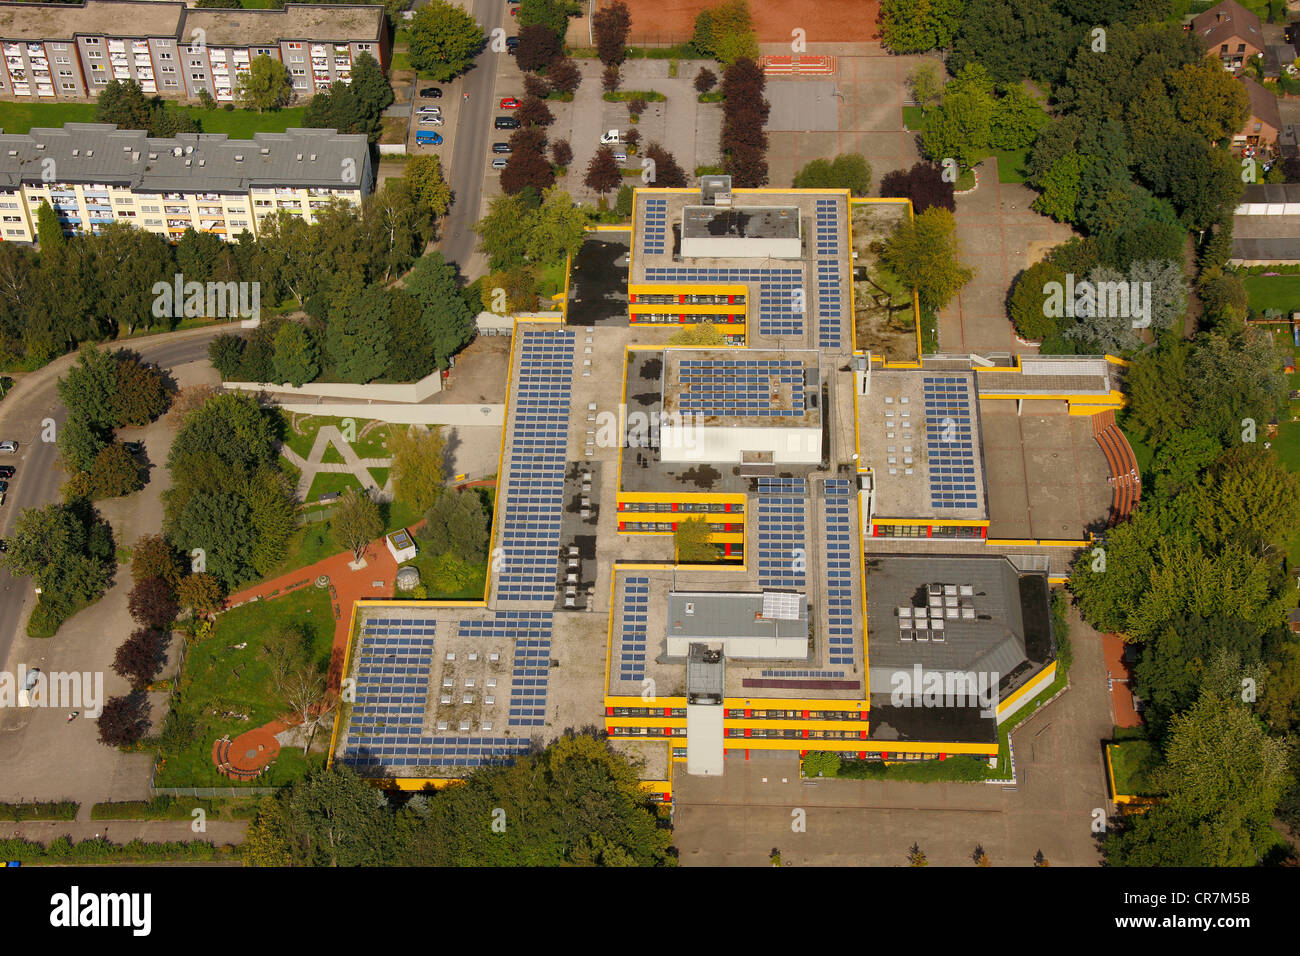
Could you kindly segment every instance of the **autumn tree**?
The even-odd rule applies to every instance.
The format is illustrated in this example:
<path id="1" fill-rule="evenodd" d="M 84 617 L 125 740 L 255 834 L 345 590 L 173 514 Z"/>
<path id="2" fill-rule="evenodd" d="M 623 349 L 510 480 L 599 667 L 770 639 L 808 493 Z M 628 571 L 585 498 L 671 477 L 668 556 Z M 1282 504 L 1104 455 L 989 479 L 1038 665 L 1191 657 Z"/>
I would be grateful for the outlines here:
<path id="1" fill-rule="evenodd" d="M 901 221 L 886 243 L 882 258 L 886 265 L 908 285 L 916 289 L 923 309 L 935 311 L 944 307 L 974 275 L 974 270 L 960 264 L 955 222 L 952 213 L 940 208 L 932 208 L 910 220 Z"/>
<path id="2" fill-rule="evenodd" d="M 384 527 L 377 505 L 368 492 L 348 489 L 335 509 L 331 523 L 335 539 L 340 545 L 353 553 L 354 559 L 359 562 L 368 544 L 383 533 Z"/>
<path id="3" fill-rule="evenodd" d="M 219 580 L 215 576 L 205 573 L 195 573 L 182 578 L 177 585 L 177 601 L 182 608 L 186 608 L 197 614 L 212 614 L 220 612 L 224 606 L 224 591 Z"/>
<path id="4" fill-rule="evenodd" d="M 390 448 L 393 454 L 391 472 L 396 499 L 410 505 L 417 514 L 426 511 L 441 492 L 444 485 L 444 463 L 445 441 L 439 428 L 422 429 L 412 426 L 409 430 L 393 429 L 390 436 Z"/>
<path id="5" fill-rule="evenodd" d="M 621 171 L 615 159 L 612 148 L 606 145 L 599 148 L 593 156 L 588 166 L 583 184 L 596 193 L 606 193 L 619 185 L 622 179 Z"/>
<path id="6" fill-rule="evenodd" d="M 169 635 L 162 631 L 150 628 L 142 628 L 135 631 L 116 649 L 113 668 L 118 675 L 129 681 L 135 690 L 143 689 L 154 680 L 161 671 L 164 661 Z"/>
<path id="7" fill-rule="evenodd" d="M 128 595 L 128 608 L 133 619 L 144 627 L 158 629 L 166 627 L 174 620 L 179 610 L 175 597 L 173 586 L 161 578 L 148 578 L 135 585 Z"/>
<path id="8" fill-rule="evenodd" d="M 630 31 L 631 19 L 627 5 L 621 0 L 614 0 L 614 2 L 598 10 L 591 19 L 598 56 L 602 63 L 609 65 L 615 65 L 622 62 L 626 54 L 626 41 Z"/>

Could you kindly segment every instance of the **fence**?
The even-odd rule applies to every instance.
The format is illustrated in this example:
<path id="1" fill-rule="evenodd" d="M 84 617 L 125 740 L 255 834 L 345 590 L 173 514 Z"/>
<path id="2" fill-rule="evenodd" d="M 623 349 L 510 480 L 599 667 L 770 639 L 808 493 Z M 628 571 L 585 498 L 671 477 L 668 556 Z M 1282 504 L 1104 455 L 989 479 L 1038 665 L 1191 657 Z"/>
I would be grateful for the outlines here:
<path id="1" fill-rule="evenodd" d="M 195 787 L 188 788 L 178 787 L 165 787 L 161 788 L 153 786 L 151 781 L 150 792 L 152 796 L 187 797 L 202 799 L 257 797 L 273 795 L 279 792 L 278 788 L 264 787 L 249 788 Z"/>

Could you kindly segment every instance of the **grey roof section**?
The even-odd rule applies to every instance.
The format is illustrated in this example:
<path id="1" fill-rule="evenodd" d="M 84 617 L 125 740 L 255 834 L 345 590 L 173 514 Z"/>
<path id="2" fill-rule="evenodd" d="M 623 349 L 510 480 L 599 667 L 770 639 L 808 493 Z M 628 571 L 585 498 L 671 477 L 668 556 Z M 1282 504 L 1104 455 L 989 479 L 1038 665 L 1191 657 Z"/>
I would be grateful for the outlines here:
<path id="1" fill-rule="evenodd" d="M 807 596 L 801 593 L 797 594 L 798 619 L 770 619 L 762 617 L 764 602 L 763 593 L 707 592 L 691 592 L 673 591 L 668 594 L 668 636 L 698 638 L 702 641 L 720 640 L 728 638 L 790 638 L 808 635 Z M 692 613 L 685 612 L 688 603 L 693 606 Z"/>
<path id="2" fill-rule="evenodd" d="M 359 189 L 370 150 L 366 136 L 319 129 L 290 129 L 283 133 L 255 133 L 253 140 L 231 140 L 224 134 L 181 134 L 174 138 L 149 138 L 144 131 L 120 130 L 110 124 L 70 123 L 59 129 L 34 128 L 27 134 L 0 134 L 0 184 L 13 188 L 23 182 L 36 183 L 46 180 L 47 160 L 53 159 L 56 182 L 118 184 L 143 192 L 190 191 L 221 193 L 246 192 L 250 187 L 283 186 Z"/>
<path id="3" fill-rule="evenodd" d="M 683 208 L 683 238 L 752 238 L 787 239 L 800 237 L 800 209 L 794 206 L 767 207 L 761 206 L 727 207 L 688 205 Z"/>
<path id="4" fill-rule="evenodd" d="M 1280 151 L 1284 157 L 1294 157 L 1300 155 L 1300 127 L 1294 124 L 1283 124 L 1279 132 L 1277 144 Z M 1253 188 L 1248 186 L 1247 189 Z"/>
<path id="5" fill-rule="evenodd" d="M 725 657 L 720 648 L 711 648 L 703 643 L 690 644 L 687 662 L 687 694 L 689 703 L 721 703 L 724 695 L 725 687 Z"/>
<path id="6" fill-rule="evenodd" d="M 178 37 L 185 8 L 184 3 L 152 2 L 132 2 L 128 0 L 89 0 L 81 5 L 66 4 L 0 3 L 0 38 L 8 40 L 71 40 L 77 36 L 107 36 L 117 38 L 147 38 Z"/>
<path id="7" fill-rule="evenodd" d="M 1295 47 L 1291 44 L 1285 43 L 1281 44 L 1269 44 L 1264 51 L 1264 76 L 1270 78 L 1277 78 L 1284 72 L 1286 67 L 1291 65 L 1296 57 Z"/>
<path id="8" fill-rule="evenodd" d="M 888 555 L 866 559 L 866 589 L 871 612 L 868 616 L 868 645 L 872 693 L 889 693 L 893 673 L 920 665 L 924 671 L 990 673 L 1004 678 L 1026 660 L 1025 623 L 1022 619 L 1019 573 L 1007 558 L 990 556 Z M 927 604 L 926 587 L 933 584 L 973 585 L 976 619 L 946 618 L 943 642 L 900 641 L 898 607 Z"/>
<path id="9" fill-rule="evenodd" d="M 1245 186 L 1239 204 L 1271 204 L 1294 203 L 1300 202 L 1300 182 L 1291 184 L 1254 184 Z"/>
<path id="10" fill-rule="evenodd" d="M 1231 258 L 1235 260 L 1273 262 L 1278 263 L 1300 261 L 1300 237 L 1296 238 L 1234 238 Z"/>

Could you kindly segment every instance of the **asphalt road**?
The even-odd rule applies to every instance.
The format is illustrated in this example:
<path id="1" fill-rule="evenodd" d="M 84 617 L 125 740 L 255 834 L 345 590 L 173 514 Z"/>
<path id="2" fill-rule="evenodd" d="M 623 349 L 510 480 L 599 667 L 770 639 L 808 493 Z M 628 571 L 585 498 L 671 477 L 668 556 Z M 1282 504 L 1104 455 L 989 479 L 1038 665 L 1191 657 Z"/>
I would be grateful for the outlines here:
<path id="1" fill-rule="evenodd" d="M 13 465 L 16 470 L 0 514 L 0 536 L 8 535 L 20 511 L 59 500 L 59 489 L 65 477 L 58 464 L 58 445 L 42 440 L 46 420 L 53 419 L 55 435 L 67 416 L 56 391 L 57 380 L 75 360 L 75 355 L 62 358 L 20 380 L 13 390 L 0 402 L 0 438 L 19 442 L 18 455 L 0 455 L 0 464 Z M 224 325 L 178 333 L 174 333 L 117 343 L 108 343 L 108 347 L 124 347 L 138 351 L 143 358 L 165 369 L 206 358 L 209 340 L 232 327 Z M 26 608 L 36 600 L 30 580 L 13 577 L 6 569 L 0 569 L 0 666 L 7 660 Z"/>
<path id="2" fill-rule="evenodd" d="M 456 263 L 467 278 L 470 260 L 474 255 L 477 237 L 472 228 L 477 221 L 486 176 L 496 174 L 491 169 L 491 143 L 508 138 L 509 131 L 498 131 L 493 128 L 495 81 L 500 58 L 510 54 L 493 52 L 491 38 L 493 28 L 504 27 L 509 35 L 517 34 L 516 18 L 510 16 L 505 0 L 475 0 L 465 4 L 490 40 L 472 68 L 455 84 L 448 88 L 449 95 L 469 94 L 469 99 L 460 115 L 449 165 L 454 201 L 443 223 L 439 248 L 447 259 Z"/>

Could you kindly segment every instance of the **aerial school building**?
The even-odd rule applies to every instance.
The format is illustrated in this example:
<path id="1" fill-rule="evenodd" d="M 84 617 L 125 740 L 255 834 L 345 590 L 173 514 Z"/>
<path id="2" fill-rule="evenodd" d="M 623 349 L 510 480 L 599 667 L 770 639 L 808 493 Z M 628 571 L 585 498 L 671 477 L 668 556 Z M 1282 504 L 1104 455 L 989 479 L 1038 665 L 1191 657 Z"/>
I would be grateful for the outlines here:
<path id="1" fill-rule="evenodd" d="M 560 312 L 516 321 L 492 547 L 495 561 L 483 603 L 360 602 L 347 667 L 358 683 L 357 702 L 339 715 L 332 755 L 369 776 L 399 787 L 438 785 L 484 763 L 514 758 L 568 728 L 602 724 L 614 744 L 641 759 L 646 790 L 670 801 L 675 772 L 714 776 L 758 751 L 826 751 L 887 761 L 997 757 L 998 725 L 1038 696 L 1056 676 L 1047 565 L 994 539 L 983 451 L 981 402 L 1060 405 L 1062 419 L 1115 407 L 1120 396 L 1106 359 L 1081 360 L 1062 375 L 1029 364 L 919 355 L 870 355 L 856 347 L 853 223 L 867 208 L 910 216 L 905 200 L 853 200 L 842 190 L 732 190 L 724 177 L 706 177 L 701 189 L 639 189 L 631 228 L 597 229 L 574 261 Z M 706 522 L 719 560 L 690 566 L 675 555 L 674 528 L 696 517 Z M 703 323 L 720 328 L 727 345 L 692 346 L 672 339 L 676 331 Z"/>

